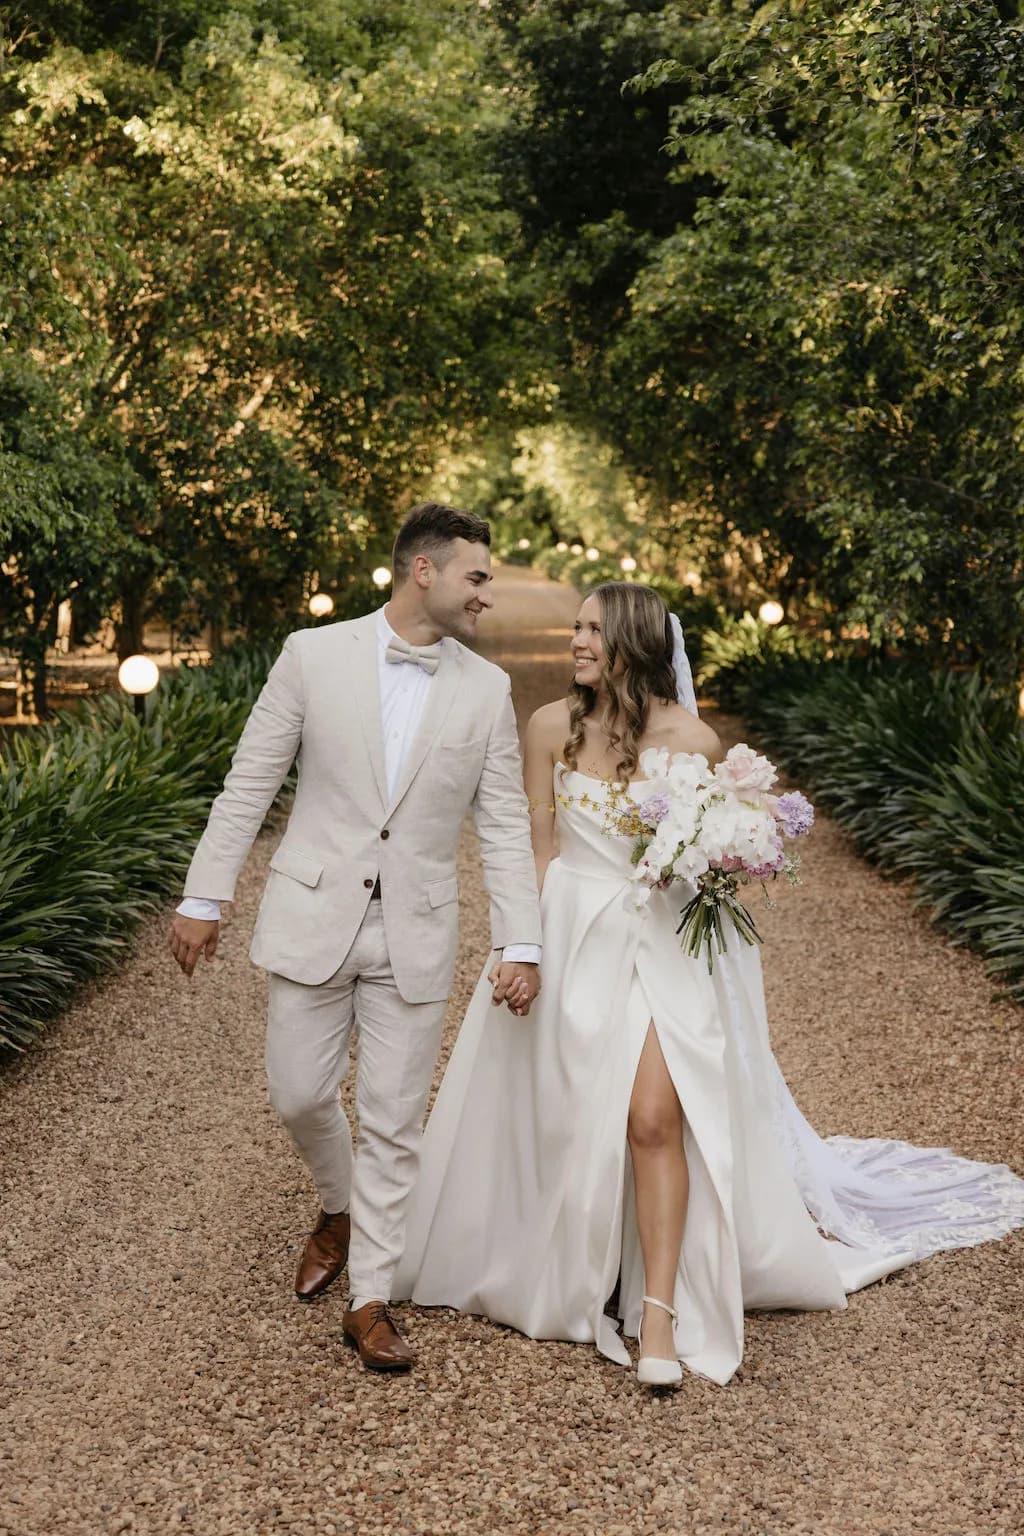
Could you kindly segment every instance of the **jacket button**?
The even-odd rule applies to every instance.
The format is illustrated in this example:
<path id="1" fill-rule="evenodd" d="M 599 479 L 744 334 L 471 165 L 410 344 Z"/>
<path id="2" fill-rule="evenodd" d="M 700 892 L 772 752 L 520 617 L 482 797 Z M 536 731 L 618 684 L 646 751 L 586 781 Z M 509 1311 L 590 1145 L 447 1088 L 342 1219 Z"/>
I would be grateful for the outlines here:
<path id="1" fill-rule="evenodd" d="M 366 878 L 363 883 L 365 888 L 369 890 L 373 890 L 374 883 L 373 879 Z"/>
<path id="2" fill-rule="evenodd" d="M 387 829 L 383 829 L 380 834 L 381 840 L 387 840 L 390 836 L 390 831 Z"/>

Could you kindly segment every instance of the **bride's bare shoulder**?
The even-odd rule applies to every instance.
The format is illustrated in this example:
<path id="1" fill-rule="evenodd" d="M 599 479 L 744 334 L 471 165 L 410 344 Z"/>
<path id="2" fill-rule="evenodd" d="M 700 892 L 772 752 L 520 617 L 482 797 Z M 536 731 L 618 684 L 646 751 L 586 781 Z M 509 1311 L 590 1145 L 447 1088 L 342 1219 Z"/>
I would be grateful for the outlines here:
<path id="1" fill-rule="evenodd" d="M 671 752 L 702 753 L 712 765 L 721 761 L 725 754 L 723 746 L 716 732 L 706 723 L 677 703 L 666 703 L 659 706 L 657 715 L 652 715 L 649 727 L 652 736 L 657 736 L 657 745 L 667 747 Z"/>
<path id="2" fill-rule="evenodd" d="M 533 741 L 561 748 L 569 733 L 569 712 L 567 700 L 561 697 L 537 709 L 530 718 L 527 728 L 528 737 Z"/>

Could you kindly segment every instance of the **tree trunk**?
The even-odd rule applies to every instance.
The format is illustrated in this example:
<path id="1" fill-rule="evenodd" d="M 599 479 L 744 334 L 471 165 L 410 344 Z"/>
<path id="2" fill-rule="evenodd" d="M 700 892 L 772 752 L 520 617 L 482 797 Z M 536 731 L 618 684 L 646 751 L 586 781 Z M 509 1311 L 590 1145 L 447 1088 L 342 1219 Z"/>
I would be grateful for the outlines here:
<path id="1" fill-rule="evenodd" d="M 20 722 L 32 718 L 33 713 L 31 704 L 32 688 L 31 668 L 23 654 L 19 659 L 17 678 L 16 703 L 16 712 L 15 719 Z"/>
<path id="2" fill-rule="evenodd" d="M 119 663 L 143 650 L 145 608 L 147 590 L 143 588 L 132 588 L 122 591 L 120 599 L 120 613 L 115 620 L 117 654 Z"/>
<path id="3" fill-rule="evenodd" d="M 47 696 L 47 673 L 45 636 L 33 636 L 24 643 L 19 659 L 18 694 L 18 714 L 24 718 L 37 721 L 45 720 L 51 714 Z"/>
<path id="4" fill-rule="evenodd" d="M 44 654 L 35 663 L 32 674 L 32 696 L 34 712 L 37 719 L 42 720 L 47 718 L 50 713 L 47 696 L 47 668 Z"/>

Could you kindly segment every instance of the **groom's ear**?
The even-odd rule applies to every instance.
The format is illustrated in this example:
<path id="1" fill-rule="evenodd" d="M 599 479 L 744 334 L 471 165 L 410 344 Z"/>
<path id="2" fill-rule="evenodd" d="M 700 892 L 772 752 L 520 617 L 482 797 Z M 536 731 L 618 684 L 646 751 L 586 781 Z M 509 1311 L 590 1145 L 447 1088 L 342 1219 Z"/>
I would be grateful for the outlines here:
<path id="1" fill-rule="evenodd" d="M 429 588 L 433 581 L 436 570 L 434 563 L 427 554 L 417 554 L 412 558 L 410 574 L 417 587 L 424 589 Z"/>

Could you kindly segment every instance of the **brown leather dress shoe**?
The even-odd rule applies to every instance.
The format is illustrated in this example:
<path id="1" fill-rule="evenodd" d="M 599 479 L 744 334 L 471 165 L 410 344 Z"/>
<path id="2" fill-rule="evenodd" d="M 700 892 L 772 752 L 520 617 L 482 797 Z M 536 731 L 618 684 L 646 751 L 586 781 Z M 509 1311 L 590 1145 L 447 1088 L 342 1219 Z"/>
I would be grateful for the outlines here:
<path id="1" fill-rule="evenodd" d="M 357 1350 L 363 1363 L 368 1369 L 381 1372 L 393 1372 L 408 1371 L 415 1362 L 415 1355 L 396 1327 L 387 1304 L 382 1301 L 371 1301 L 356 1310 L 347 1310 L 343 1317 L 343 1330 L 346 1341 Z"/>
<path id="2" fill-rule="evenodd" d="M 295 1291 L 299 1299 L 310 1300 L 323 1293 L 342 1272 L 347 1264 L 350 1234 L 350 1215 L 346 1212 L 329 1215 L 321 1209 L 318 1225 L 307 1239 L 296 1274 Z"/>

